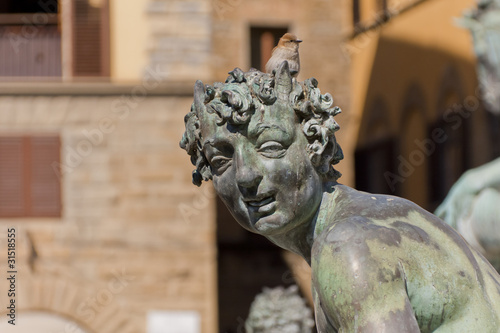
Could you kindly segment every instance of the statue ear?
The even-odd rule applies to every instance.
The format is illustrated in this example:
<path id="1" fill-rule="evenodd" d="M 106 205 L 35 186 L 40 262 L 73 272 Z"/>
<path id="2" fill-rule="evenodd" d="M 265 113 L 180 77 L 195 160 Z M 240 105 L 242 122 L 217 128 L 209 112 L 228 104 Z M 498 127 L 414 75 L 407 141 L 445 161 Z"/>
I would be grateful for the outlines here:
<path id="1" fill-rule="evenodd" d="M 290 94 L 292 90 L 293 85 L 292 84 L 292 78 L 289 69 L 288 61 L 283 61 L 276 70 L 275 75 L 275 86 L 276 94 L 278 98 L 284 100 L 288 100 Z"/>
<path id="2" fill-rule="evenodd" d="M 194 101 L 195 111 L 197 115 L 201 114 L 205 107 L 204 101 L 205 99 L 205 88 L 203 83 L 199 80 L 197 80 L 194 87 Z"/>

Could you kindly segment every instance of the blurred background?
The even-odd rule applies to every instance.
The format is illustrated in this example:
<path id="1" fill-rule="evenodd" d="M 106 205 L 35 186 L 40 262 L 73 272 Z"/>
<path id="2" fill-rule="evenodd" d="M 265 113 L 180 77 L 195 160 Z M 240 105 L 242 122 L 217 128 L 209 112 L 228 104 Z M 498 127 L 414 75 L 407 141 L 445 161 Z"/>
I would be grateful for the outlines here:
<path id="1" fill-rule="evenodd" d="M 263 68 L 279 38 L 288 30 L 304 41 L 300 46 L 301 70 L 298 80 L 317 77 L 322 93 L 330 92 L 344 112 L 336 118 L 341 127 L 337 137 L 346 158 L 336 167 L 343 175 L 340 182 L 361 190 L 403 196 L 433 212 L 463 171 L 499 157 L 499 119 L 484 110 L 479 93 L 472 37 L 453 20 L 475 5 L 475 0 L 115 0 L 1 0 L 0 5 L 0 272 L 7 277 L 7 229 L 16 228 L 16 327 L 7 324 L 8 280 L 0 278 L 0 332 L 100 332 L 189 333 L 242 332 L 251 302 L 264 286 L 299 284 L 304 297 L 310 301 L 310 277 L 307 265 L 299 258 L 240 228 L 215 196 L 210 183 L 198 188 L 191 184 L 192 164 L 178 144 L 184 130 L 183 116 L 191 109 L 193 84 L 198 78 L 208 84 L 224 80 L 231 69 Z"/>

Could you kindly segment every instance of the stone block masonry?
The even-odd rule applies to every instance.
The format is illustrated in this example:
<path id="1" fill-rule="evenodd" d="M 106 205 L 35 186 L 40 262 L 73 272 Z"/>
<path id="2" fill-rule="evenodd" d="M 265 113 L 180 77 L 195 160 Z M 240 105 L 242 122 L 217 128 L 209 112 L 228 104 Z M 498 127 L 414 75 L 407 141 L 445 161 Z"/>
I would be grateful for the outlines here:
<path id="1" fill-rule="evenodd" d="M 192 102 L 191 97 L 152 94 L 129 106 L 127 113 L 116 106 L 123 106 L 123 94 L 89 96 L 65 94 L 61 96 L 40 95 L 0 96 L 0 135 L 23 135 L 58 134 L 61 138 L 61 162 L 54 170 L 60 174 L 63 210 L 61 218 L 32 218 L 0 219 L 0 248 L 7 248 L 7 227 L 15 226 L 17 231 L 19 297 L 16 301 L 16 311 L 38 310 L 49 311 L 71 319 L 92 332 L 146 332 L 146 315 L 151 310 L 195 310 L 201 315 L 202 332 L 215 333 L 217 320 L 214 197 L 209 195 L 200 200 L 198 191 L 191 185 L 190 172 L 192 167 L 178 144 L 184 128 L 183 117 Z M 0 292 L 1 320 L 6 320 L 8 295 Z M 0 255 L 0 269 L 5 272 L 7 261 L 4 250 Z M 0 290 L 6 290 L 8 281 L 4 278 L 0 283 Z M 195 214 L 196 224 L 188 219 Z M 16 320 L 22 320 L 22 314 Z"/>

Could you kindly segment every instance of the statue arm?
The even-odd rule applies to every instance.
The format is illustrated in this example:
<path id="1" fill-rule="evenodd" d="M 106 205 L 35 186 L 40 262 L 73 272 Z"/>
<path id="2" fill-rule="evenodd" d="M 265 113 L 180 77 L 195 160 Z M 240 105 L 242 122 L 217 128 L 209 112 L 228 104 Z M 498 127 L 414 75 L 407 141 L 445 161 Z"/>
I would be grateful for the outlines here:
<path id="1" fill-rule="evenodd" d="M 500 187 L 500 158 L 477 168 L 469 170 L 463 174 L 461 178 L 454 184 L 445 200 L 443 202 L 437 209 L 435 214 L 444 220 L 449 224 L 456 228 L 456 224 L 459 217 L 463 216 L 469 212 L 475 196 L 484 189 L 489 187 L 498 188 Z"/>
<path id="2" fill-rule="evenodd" d="M 373 254 L 364 241 L 358 242 L 357 239 L 367 239 L 359 229 L 352 233 L 353 237 L 349 237 L 350 232 L 342 229 L 338 235 L 333 235 L 335 228 L 319 240 L 321 245 L 315 245 L 312 260 L 314 288 L 318 294 L 319 302 L 324 313 L 335 325 L 339 332 L 420 332 L 417 321 L 415 317 L 406 291 L 404 271 L 396 258 L 384 257 L 384 260 L 377 258 L 377 254 Z M 371 251 L 379 245 L 374 245 Z"/>
<path id="3" fill-rule="evenodd" d="M 477 189 L 481 190 L 487 187 L 496 187 L 500 186 L 500 158 L 498 158 L 488 163 L 474 169 L 468 171 L 467 173 L 472 173 L 471 180 L 477 182 Z"/>

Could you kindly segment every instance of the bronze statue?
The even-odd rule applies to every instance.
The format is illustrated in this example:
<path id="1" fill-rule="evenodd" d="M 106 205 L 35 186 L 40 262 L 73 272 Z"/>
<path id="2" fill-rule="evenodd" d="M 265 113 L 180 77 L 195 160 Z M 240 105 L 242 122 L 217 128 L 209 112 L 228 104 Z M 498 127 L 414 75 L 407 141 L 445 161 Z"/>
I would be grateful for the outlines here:
<path id="1" fill-rule="evenodd" d="M 454 228 L 473 246 L 484 255 L 495 268 L 500 272 L 500 162 L 500 158 L 497 159 L 477 168 L 469 170 L 454 184 L 443 203 L 437 209 L 435 214 L 441 218 Z"/>
<path id="2" fill-rule="evenodd" d="M 475 169 L 469 170 L 455 183 L 444 201 L 434 213 L 460 232 L 466 240 L 486 257 L 499 272 L 500 270 L 500 205 L 500 157 L 488 163 Z M 479 0 L 476 8 L 468 11 L 459 22 L 470 30 L 477 59 L 477 72 L 482 100 L 492 120 L 500 114 L 500 42 L 500 0 Z M 498 140 L 498 122 L 490 121 L 492 133 L 492 141 Z"/>
<path id="3" fill-rule="evenodd" d="M 500 114 L 500 16 L 500 0 L 478 0 L 476 8 L 465 13 L 463 17 L 458 20 L 459 24 L 469 29 L 471 33 L 473 40 L 474 51 L 477 58 L 477 73 L 483 102 L 489 111 L 495 114 Z"/>
<path id="4" fill-rule="evenodd" d="M 248 230 L 262 235 L 277 245 L 300 255 L 311 265 L 316 324 L 320 332 L 498 332 L 500 325 L 500 277 L 487 261 L 450 227 L 435 216 L 409 201 L 397 197 L 360 192 L 336 182 L 341 175 L 332 167 L 344 157 L 334 135 L 339 128 L 333 117 L 341 111 L 333 105 L 331 94 L 321 94 L 314 77 L 299 83 L 291 77 L 287 62 L 283 62 L 272 75 L 253 70 L 246 72 L 235 69 L 225 82 L 205 87 L 200 81 L 196 82 L 191 112 L 185 118 L 186 130 L 180 144 L 189 154 L 194 165 L 193 181 L 197 186 L 211 178 L 216 191 L 241 226 Z"/>

